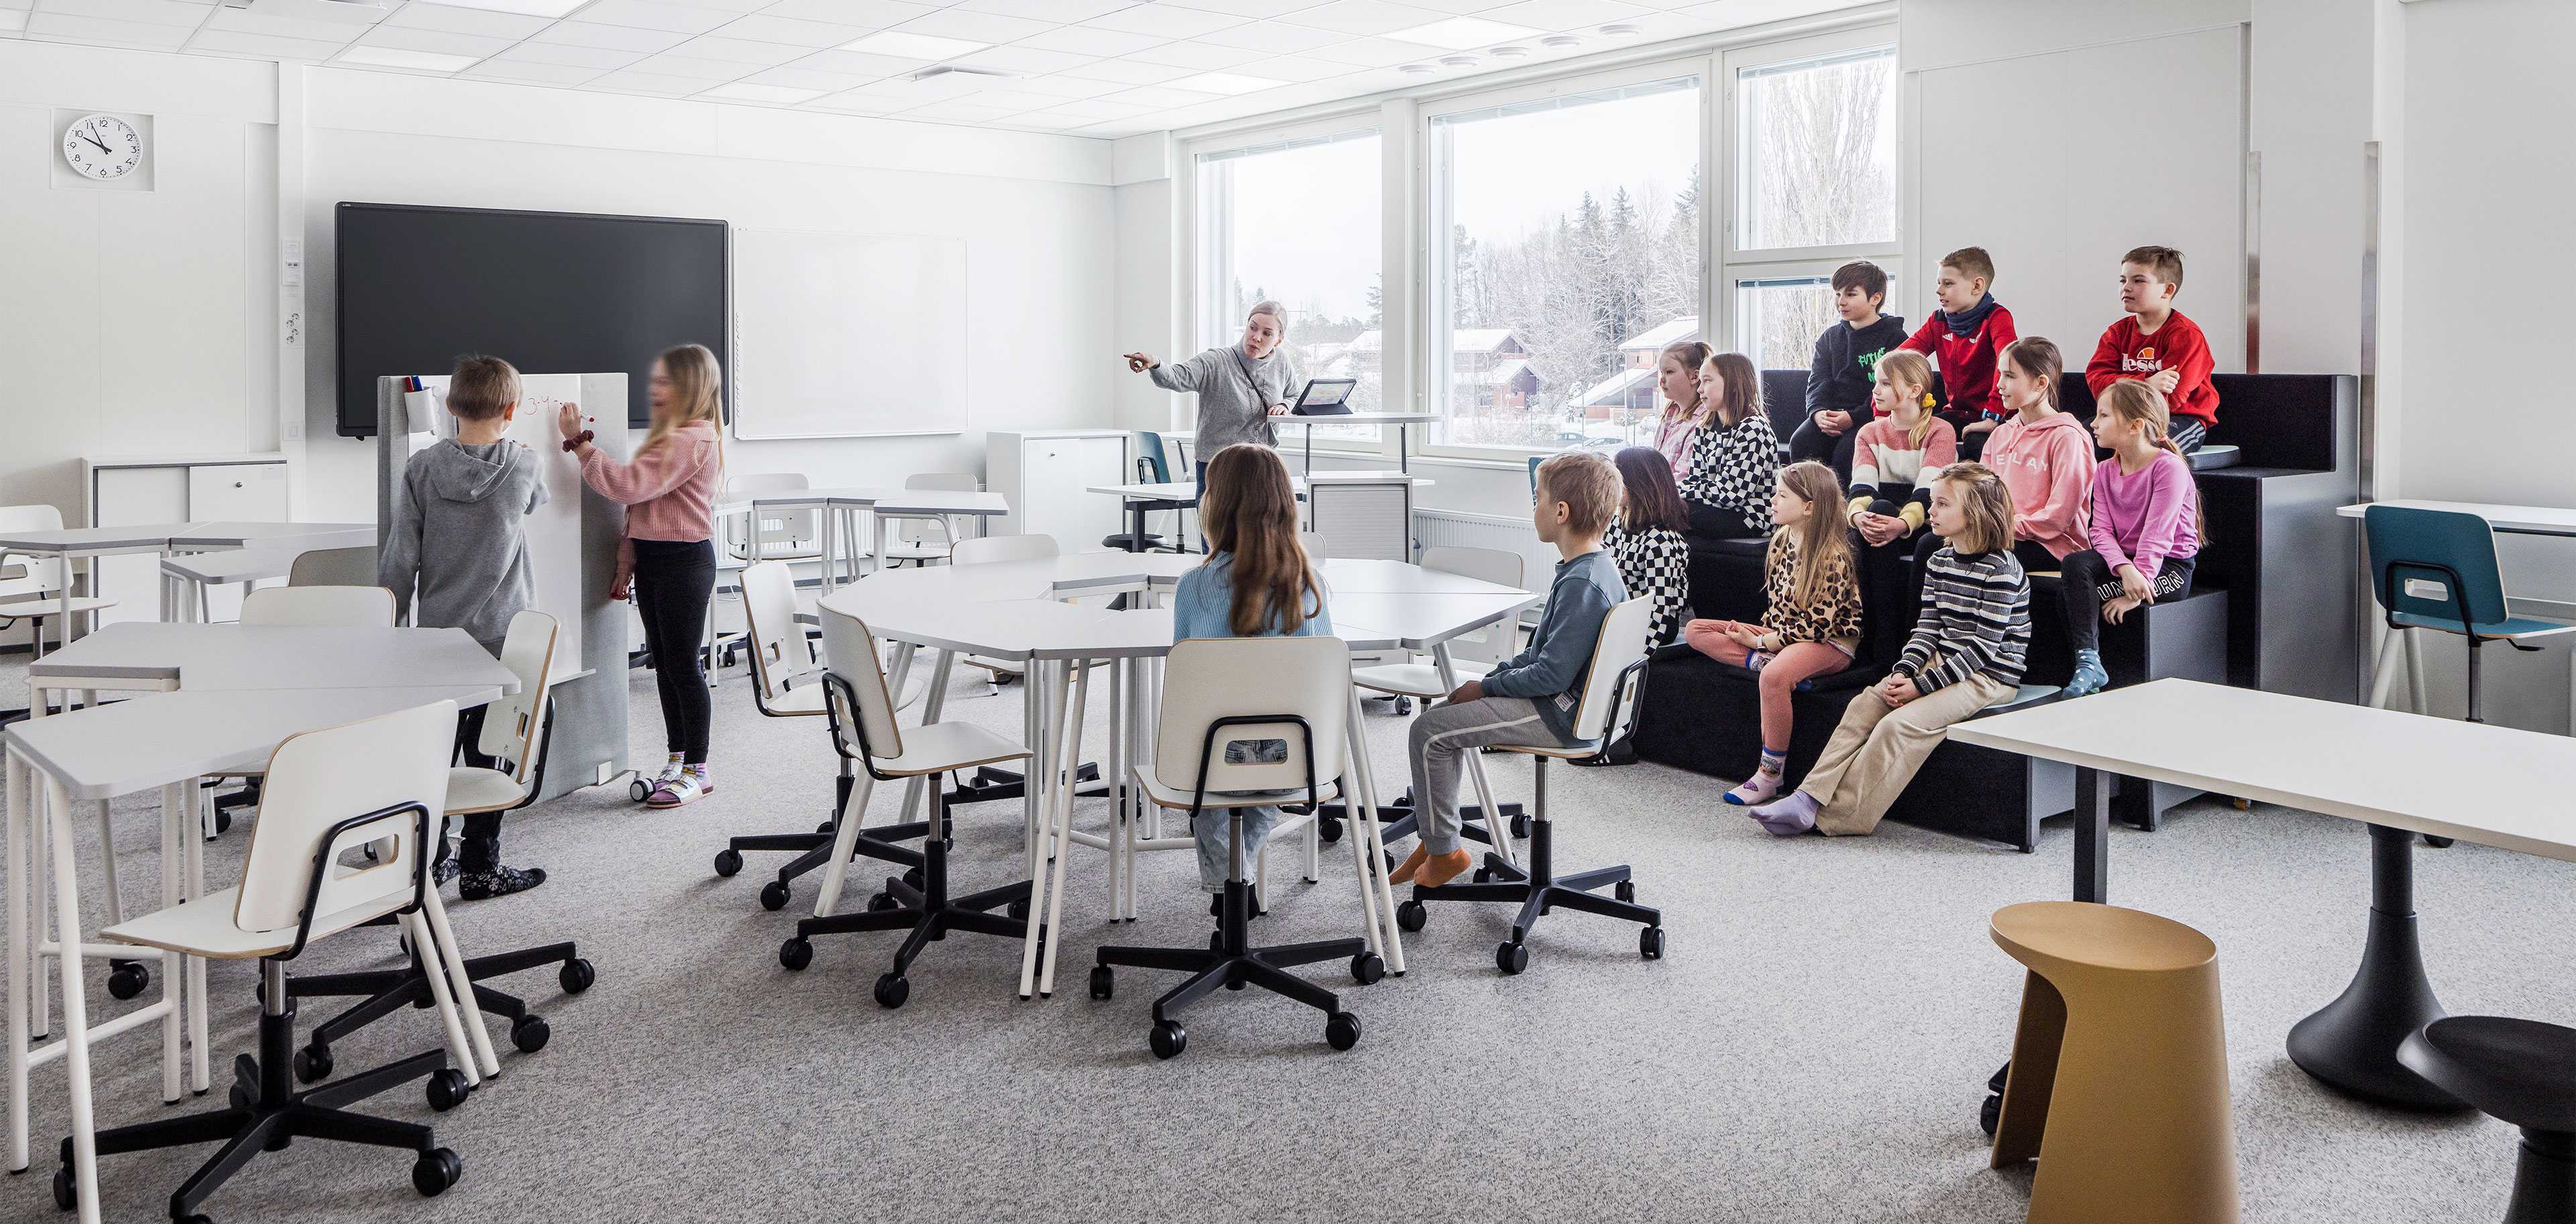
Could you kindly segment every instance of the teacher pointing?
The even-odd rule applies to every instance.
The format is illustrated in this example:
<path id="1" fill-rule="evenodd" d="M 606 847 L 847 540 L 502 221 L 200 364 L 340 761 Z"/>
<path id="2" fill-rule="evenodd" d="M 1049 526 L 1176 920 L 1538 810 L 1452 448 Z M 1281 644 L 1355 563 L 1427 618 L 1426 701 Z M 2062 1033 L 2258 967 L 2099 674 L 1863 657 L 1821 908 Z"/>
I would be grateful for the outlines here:
<path id="1" fill-rule="evenodd" d="M 1288 359 L 1278 352 L 1286 333 L 1285 312 L 1278 302 L 1266 300 L 1251 307 L 1239 345 L 1209 349 L 1181 364 L 1166 366 L 1144 352 L 1125 355 L 1131 371 L 1146 373 L 1160 388 L 1198 395 L 1195 467 L 1199 492 L 1205 491 L 1206 459 L 1229 445 L 1247 442 L 1276 447 L 1275 433 L 1266 418 L 1287 413 L 1294 388 Z"/>

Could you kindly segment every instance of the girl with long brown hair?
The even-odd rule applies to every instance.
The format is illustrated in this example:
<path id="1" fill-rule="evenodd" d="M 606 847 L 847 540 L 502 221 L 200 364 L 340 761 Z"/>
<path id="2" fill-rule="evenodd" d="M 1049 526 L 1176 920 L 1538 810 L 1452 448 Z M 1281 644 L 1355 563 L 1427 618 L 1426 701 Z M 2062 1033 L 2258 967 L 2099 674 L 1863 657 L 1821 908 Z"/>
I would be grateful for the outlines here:
<path id="1" fill-rule="evenodd" d="M 2064 608 L 2077 662 L 2072 680 L 2061 692 L 2069 697 L 2090 694 L 2109 683 L 2098 650 L 2099 623 L 2119 623 L 2133 608 L 2189 594 L 2197 553 L 2206 535 L 2196 483 L 2179 446 L 2172 440 L 2170 411 L 2166 398 L 2144 381 L 2122 379 L 2107 386 L 2097 399 L 2096 436 L 2113 453 L 2094 470 L 2089 548 L 2069 554 L 2061 563 Z"/>
<path id="2" fill-rule="evenodd" d="M 1689 549 L 1682 533 L 1688 529 L 1688 514 L 1663 455 L 1646 447 L 1629 447 L 1613 456 L 1623 484 L 1622 510 L 1603 537 L 1603 547 L 1612 553 L 1629 595 L 1650 595 L 1654 600 L 1648 635 L 1648 646 L 1661 646 L 1672 641 L 1680 628 L 1689 593 Z"/>
<path id="3" fill-rule="evenodd" d="M 715 573 L 712 510 L 723 468 L 721 368 L 714 354 L 703 345 L 689 344 L 665 350 L 650 372 L 651 427 L 631 463 L 619 463 L 591 444 L 592 432 L 583 429 L 578 404 L 563 405 L 558 426 L 590 489 L 627 507 L 612 597 L 623 599 L 632 585 L 653 664 L 670 755 L 646 802 L 657 808 L 678 807 L 713 791 L 707 764 L 711 704 L 699 655 Z"/>
<path id="4" fill-rule="evenodd" d="M 1707 415 L 1692 446 L 1690 462 L 1678 486 L 1689 507 L 1693 536 L 1710 539 L 1765 537 L 1772 527 L 1767 499 L 1779 466 L 1778 441 L 1762 405 L 1758 373 L 1748 358 L 1739 353 L 1718 353 L 1706 358 L 1699 371 L 1699 391 Z"/>

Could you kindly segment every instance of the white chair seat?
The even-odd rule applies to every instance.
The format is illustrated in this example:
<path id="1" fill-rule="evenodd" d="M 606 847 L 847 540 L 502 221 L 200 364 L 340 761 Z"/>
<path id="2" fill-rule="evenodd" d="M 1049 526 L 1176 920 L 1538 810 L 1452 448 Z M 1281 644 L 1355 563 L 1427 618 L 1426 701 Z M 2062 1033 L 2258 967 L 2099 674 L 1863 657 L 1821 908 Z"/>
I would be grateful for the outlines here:
<path id="1" fill-rule="evenodd" d="M 950 556 L 951 550 L 949 544 L 934 542 L 914 542 L 897 540 L 885 550 L 885 557 L 890 560 L 922 560 L 943 559 Z"/>
<path id="2" fill-rule="evenodd" d="M 1362 688 L 1395 695 L 1434 699 L 1445 696 L 1453 688 L 1443 682 L 1436 665 L 1408 663 L 1353 669 L 1353 683 Z M 1456 670 L 1462 681 L 1480 677 L 1489 669 L 1480 664 L 1458 663 Z"/>
<path id="3" fill-rule="evenodd" d="M 0 597 L 0 617 L 24 617 L 56 615 L 65 602 L 54 596 L 37 594 L 21 596 Z M 67 601 L 69 611 L 76 614 L 115 607 L 119 601 L 102 597 L 74 596 Z"/>
<path id="4" fill-rule="evenodd" d="M 234 921 L 239 889 L 237 885 L 117 924 L 96 933 L 103 939 L 214 959 L 252 959 L 281 953 L 294 945 L 295 931 L 255 932 L 241 930 Z M 317 940 L 400 909 L 410 898 L 407 890 L 326 916 L 312 924 L 309 938 Z"/>
<path id="5" fill-rule="evenodd" d="M 904 751 L 900 757 L 873 756 L 868 763 L 876 773 L 887 776 L 917 776 L 1018 759 L 1030 756 L 1030 751 L 982 727 L 960 722 L 945 722 L 904 729 L 901 734 Z"/>
<path id="6" fill-rule="evenodd" d="M 1580 759 L 1589 758 L 1601 752 L 1601 746 L 1597 740 L 1565 746 L 1542 746 L 1497 744 L 1489 746 L 1495 751 L 1549 757 L 1559 759 Z"/>
<path id="7" fill-rule="evenodd" d="M 804 546 L 764 545 L 757 559 L 763 561 L 799 561 L 820 559 L 821 554 L 819 546 L 811 545 Z M 731 551 L 735 559 L 747 563 L 754 560 L 748 549 L 737 548 Z"/>
<path id="8" fill-rule="evenodd" d="M 1194 805 L 1191 790 L 1167 786 L 1144 770 L 1139 769 L 1133 772 L 1138 786 L 1153 803 L 1166 808 L 1190 810 L 1197 806 L 1216 809 L 1239 807 L 1305 804 L 1308 794 L 1303 788 L 1290 792 L 1209 792 L 1203 805 Z M 1338 781 L 1327 781 L 1316 790 L 1318 802 L 1332 802 L 1340 796 Z M 1331 767 L 1331 761 L 1318 759 L 1318 771 Z"/>
<path id="9" fill-rule="evenodd" d="M 801 716 L 814 716 L 826 713 L 827 690 L 818 677 L 815 681 L 766 699 L 766 714 L 776 717 Z"/>
<path id="10" fill-rule="evenodd" d="M 450 768 L 445 814 L 477 813 L 504 810 L 514 807 L 526 798 L 526 788 L 507 774 L 495 769 L 462 766 Z"/>

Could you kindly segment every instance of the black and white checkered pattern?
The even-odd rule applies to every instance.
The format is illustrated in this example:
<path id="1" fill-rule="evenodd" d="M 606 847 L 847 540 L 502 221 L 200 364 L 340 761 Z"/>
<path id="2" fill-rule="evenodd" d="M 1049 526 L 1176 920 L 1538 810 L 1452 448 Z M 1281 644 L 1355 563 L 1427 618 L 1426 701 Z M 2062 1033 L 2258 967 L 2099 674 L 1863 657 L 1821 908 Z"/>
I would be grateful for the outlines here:
<path id="1" fill-rule="evenodd" d="M 1680 533 L 1660 526 L 1632 535 L 1615 519 L 1602 542 L 1615 558 L 1628 598 L 1649 595 L 1653 598 L 1648 644 L 1658 646 L 1671 642 L 1679 632 L 1688 599 L 1688 547 Z"/>
<path id="2" fill-rule="evenodd" d="M 1714 429 L 1714 418 L 1697 433 L 1688 469 L 1678 488 L 1684 497 L 1699 504 L 1740 512 L 1752 532 L 1767 533 L 1772 526 L 1769 505 L 1779 466 L 1779 445 L 1767 415 L 1758 409 L 1731 428 Z"/>

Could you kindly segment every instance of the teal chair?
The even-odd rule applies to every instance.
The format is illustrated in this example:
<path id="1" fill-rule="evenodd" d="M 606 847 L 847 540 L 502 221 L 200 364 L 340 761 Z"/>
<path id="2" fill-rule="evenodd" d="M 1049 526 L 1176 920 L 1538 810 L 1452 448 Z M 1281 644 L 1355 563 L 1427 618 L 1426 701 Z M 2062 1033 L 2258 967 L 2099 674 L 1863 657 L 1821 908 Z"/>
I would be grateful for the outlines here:
<path id="1" fill-rule="evenodd" d="M 1127 506 L 1132 530 L 1105 537 L 1102 542 L 1104 547 L 1134 552 L 1166 549 L 1163 539 L 1144 530 L 1145 515 L 1169 510 L 1175 513 L 1175 529 L 1181 543 L 1171 551 L 1188 552 L 1186 520 L 1177 512 L 1195 510 L 1198 502 L 1194 498 L 1130 501 Z M 1140 452 L 1136 464 L 1136 474 L 1140 483 L 1165 483 L 1171 481 L 1166 464 L 1164 441 L 1158 432 L 1139 432 Z"/>

